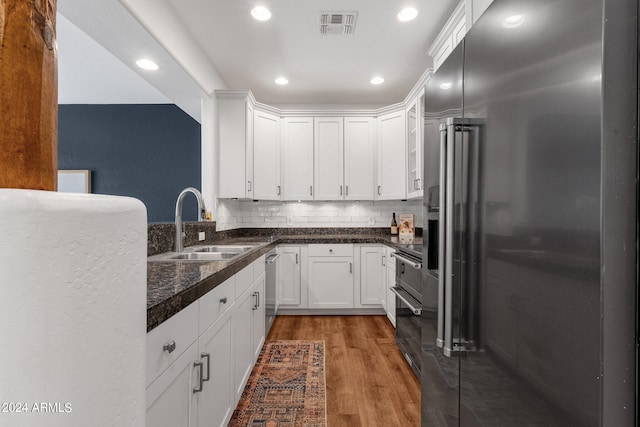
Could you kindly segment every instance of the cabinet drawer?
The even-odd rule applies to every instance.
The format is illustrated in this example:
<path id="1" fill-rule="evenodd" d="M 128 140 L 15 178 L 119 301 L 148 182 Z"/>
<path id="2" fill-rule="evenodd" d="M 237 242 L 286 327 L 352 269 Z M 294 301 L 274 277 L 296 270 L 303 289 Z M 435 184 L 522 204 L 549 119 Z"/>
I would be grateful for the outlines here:
<path id="1" fill-rule="evenodd" d="M 198 305 L 197 302 L 190 305 L 151 331 L 147 335 L 147 370 L 146 374 L 147 382 L 147 386 L 152 382 L 164 371 L 197 339 Z"/>
<path id="2" fill-rule="evenodd" d="M 235 276 L 233 276 L 209 292 L 198 300 L 199 306 L 199 336 L 203 334 L 217 319 L 231 307 L 234 302 L 236 297 Z"/>
<path id="3" fill-rule="evenodd" d="M 308 256 L 324 256 L 322 257 L 331 256 L 353 256 L 353 244 L 308 244 Z"/>

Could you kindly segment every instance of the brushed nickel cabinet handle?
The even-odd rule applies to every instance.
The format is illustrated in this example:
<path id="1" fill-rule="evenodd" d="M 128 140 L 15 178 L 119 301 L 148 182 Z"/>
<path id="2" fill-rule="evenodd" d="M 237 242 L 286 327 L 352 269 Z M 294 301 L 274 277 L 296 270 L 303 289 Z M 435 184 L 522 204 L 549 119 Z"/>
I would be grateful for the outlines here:
<path id="1" fill-rule="evenodd" d="M 310 188 L 310 195 L 313 195 L 313 190 L 311 185 Z"/>
<path id="2" fill-rule="evenodd" d="M 193 364 L 194 368 L 199 367 L 198 384 L 198 386 L 193 388 L 193 393 L 195 393 L 202 392 L 203 388 L 203 362 L 199 361 L 195 361 Z"/>
<path id="3" fill-rule="evenodd" d="M 169 353 L 171 353 L 175 350 L 176 346 L 176 344 L 174 340 L 172 340 L 169 342 L 164 344 L 163 347 L 163 351 L 165 351 Z"/>
<path id="4" fill-rule="evenodd" d="M 201 358 L 205 358 L 206 360 L 206 377 L 207 378 L 203 377 L 203 381 L 209 381 L 210 379 L 210 353 L 203 353 L 205 352 L 201 353 Z"/>
<path id="5" fill-rule="evenodd" d="M 252 191 L 252 181 L 248 181 L 248 187 L 247 191 L 250 192 Z"/>
<path id="6" fill-rule="evenodd" d="M 379 184 L 377 187 L 377 194 L 380 195 L 381 195 L 381 187 Z"/>
<path id="7" fill-rule="evenodd" d="M 224 298 L 220 298 L 219 302 L 223 304 L 226 304 L 227 302 L 227 297 L 222 297 Z"/>

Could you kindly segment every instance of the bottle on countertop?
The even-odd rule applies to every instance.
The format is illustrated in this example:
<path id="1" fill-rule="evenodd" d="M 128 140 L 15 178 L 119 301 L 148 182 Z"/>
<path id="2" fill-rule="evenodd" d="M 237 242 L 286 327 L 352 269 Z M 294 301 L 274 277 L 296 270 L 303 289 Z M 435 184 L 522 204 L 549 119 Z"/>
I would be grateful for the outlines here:
<path id="1" fill-rule="evenodd" d="M 391 224 L 391 235 L 398 235 L 398 228 L 396 220 L 395 213 L 393 213 L 393 216 Z"/>

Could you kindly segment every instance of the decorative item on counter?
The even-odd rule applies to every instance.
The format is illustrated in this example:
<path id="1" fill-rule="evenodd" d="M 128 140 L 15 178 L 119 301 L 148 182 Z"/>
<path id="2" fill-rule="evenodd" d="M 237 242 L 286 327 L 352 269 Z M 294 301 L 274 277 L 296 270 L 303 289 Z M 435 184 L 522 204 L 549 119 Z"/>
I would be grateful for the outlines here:
<path id="1" fill-rule="evenodd" d="M 397 235 L 398 233 L 398 228 L 396 220 L 395 213 L 393 213 L 393 216 L 390 229 L 391 235 Z"/>
<path id="2" fill-rule="evenodd" d="M 399 227 L 398 225 L 399 232 L 399 237 L 402 239 L 413 239 L 415 235 L 414 220 L 414 214 L 399 214 Z"/>
<path id="3" fill-rule="evenodd" d="M 207 210 L 205 212 L 205 220 L 207 221 L 211 221 L 212 219 L 212 215 L 211 211 Z"/>

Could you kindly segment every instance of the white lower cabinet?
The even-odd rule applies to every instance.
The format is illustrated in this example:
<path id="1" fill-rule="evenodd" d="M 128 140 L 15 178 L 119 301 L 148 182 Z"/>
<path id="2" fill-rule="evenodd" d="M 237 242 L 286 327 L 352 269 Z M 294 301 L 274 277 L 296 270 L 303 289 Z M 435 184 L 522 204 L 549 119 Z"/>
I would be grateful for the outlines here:
<path id="1" fill-rule="evenodd" d="M 198 369 L 194 369 L 194 361 L 199 360 L 198 345 L 194 342 L 152 383 L 147 387 L 146 396 L 146 425 L 150 427 L 197 427 L 197 413 L 196 398 L 193 392 L 193 388 L 197 383 L 199 373 Z"/>
<path id="2" fill-rule="evenodd" d="M 252 333 L 253 351 L 252 366 L 257 360 L 263 345 L 265 341 L 266 325 L 265 300 L 265 274 L 263 273 L 255 282 L 253 286 L 253 291 L 256 301 L 252 309 Z"/>
<path id="3" fill-rule="evenodd" d="M 353 286 L 354 282 L 353 273 L 353 257 L 309 257 L 309 308 L 353 308 Z"/>
<path id="4" fill-rule="evenodd" d="M 199 339 L 199 351 L 204 363 L 202 367 L 204 371 L 202 392 L 196 393 L 198 401 L 198 415 L 199 425 L 205 425 L 213 427 L 222 427 L 227 425 L 235 408 L 235 394 L 233 388 L 233 351 L 232 328 L 232 312 L 228 311 L 212 325 L 211 325 Z"/>
<path id="5" fill-rule="evenodd" d="M 250 375 L 255 362 L 265 341 L 265 309 L 264 305 L 265 285 L 265 279 L 264 256 L 253 264 L 253 274 L 258 275 L 254 281 L 236 300 L 237 307 L 234 314 L 233 331 L 235 352 L 234 356 L 235 362 L 234 379 L 235 401 L 239 399 Z"/>
<path id="6" fill-rule="evenodd" d="M 378 245 L 374 246 L 360 246 L 360 304 L 365 305 L 381 305 L 386 275 L 383 257 L 385 253 L 385 248 Z"/>
<path id="7" fill-rule="evenodd" d="M 308 271 L 309 281 L 309 308 L 327 308 L 331 309 L 342 308 L 354 308 L 354 282 L 353 245 L 349 244 L 313 244 L 309 246 Z"/>
<path id="8" fill-rule="evenodd" d="M 249 376 L 253 365 L 253 343 L 252 332 L 253 318 L 252 314 L 255 303 L 255 299 L 253 287 L 249 287 L 237 300 L 236 303 L 237 306 L 234 314 L 233 329 L 233 334 L 235 338 L 235 359 L 234 387 L 236 400 L 239 399 Z"/>
<path id="9" fill-rule="evenodd" d="M 391 257 L 391 253 L 396 252 L 392 249 L 386 247 L 386 258 L 387 262 L 386 271 L 386 310 L 387 316 L 390 321 L 395 328 L 396 324 L 396 298 L 394 293 L 390 289 L 395 286 L 395 281 L 396 267 L 395 258 Z"/>
<path id="10" fill-rule="evenodd" d="M 300 246 L 280 246 L 277 250 L 280 255 L 279 264 L 279 282 L 277 287 L 277 291 L 279 295 L 280 307 L 285 308 L 295 307 L 299 309 L 302 305 L 301 292 L 301 265 L 302 259 Z"/>
<path id="11" fill-rule="evenodd" d="M 147 427 L 165 427 L 227 426 L 265 339 L 265 313 L 264 309 L 265 269 L 263 256 L 242 270 L 189 306 L 147 334 L 147 340 Z"/>

